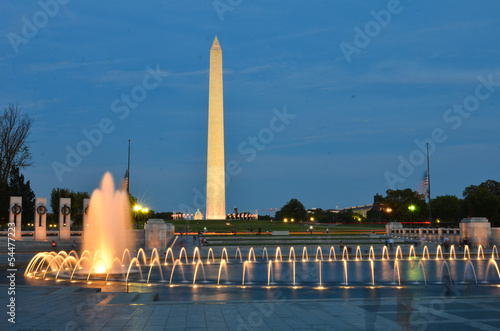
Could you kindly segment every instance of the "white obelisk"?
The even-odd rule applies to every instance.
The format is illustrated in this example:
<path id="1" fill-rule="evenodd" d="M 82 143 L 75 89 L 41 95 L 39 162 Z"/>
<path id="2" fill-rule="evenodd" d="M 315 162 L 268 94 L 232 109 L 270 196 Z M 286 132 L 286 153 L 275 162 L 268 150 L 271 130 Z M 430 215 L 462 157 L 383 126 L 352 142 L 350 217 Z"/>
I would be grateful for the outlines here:
<path id="1" fill-rule="evenodd" d="M 225 207 L 225 176 L 224 153 L 224 127 L 223 104 L 223 80 L 222 53 L 218 39 L 215 37 L 210 53 L 209 95 L 208 143 L 207 154 L 207 180 L 206 203 L 206 213 L 205 218 L 208 220 L 225 220 L 226 216 Z"/>

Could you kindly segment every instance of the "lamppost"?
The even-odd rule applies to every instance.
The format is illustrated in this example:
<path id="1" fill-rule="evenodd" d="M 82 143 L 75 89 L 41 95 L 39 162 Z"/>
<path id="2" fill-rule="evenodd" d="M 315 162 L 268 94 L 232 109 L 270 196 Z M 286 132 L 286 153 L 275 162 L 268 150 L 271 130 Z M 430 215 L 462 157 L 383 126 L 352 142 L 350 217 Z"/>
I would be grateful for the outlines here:
<path id="1" fill-rule="evenodd" d="M 393 210 L 391 209 L 393 208 L 387 207 L 385 210 L 386 214 L 387 213 L 389 221 L 391 221 L 390 217 Z"/>
<path id="2" fill-rule="evenodd" d="M 136 224 L 136 228 L 140 227 L 139 226 L 138 221 L 142 221 L 144 217 L 145 220 L 148 217 L 149 209 L 140 205 L 134 205 L 133 208 L 134 213 L 133 214 L 134 216 L 134 220 Z"/>
<path id="3" fill-rule="evenodd" d="M 408 208 L 410 212 L 410 218 L 411 226 L 413 229 L 413 222 L 412 215 L 413 213 L 416 209 L 415 205 L 410 205 Z"/>

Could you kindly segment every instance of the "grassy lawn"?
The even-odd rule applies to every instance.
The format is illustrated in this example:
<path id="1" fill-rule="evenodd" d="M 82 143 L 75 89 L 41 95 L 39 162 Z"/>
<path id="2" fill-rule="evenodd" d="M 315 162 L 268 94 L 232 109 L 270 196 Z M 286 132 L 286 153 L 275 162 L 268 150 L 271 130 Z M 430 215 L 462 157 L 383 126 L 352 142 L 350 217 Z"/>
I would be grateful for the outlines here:
<path id="1" fill-rule="evenodd" d="M 232 229 L 236 229 L 238 235 L 246 235 L 251 227 L 255 235 L 258 232 L 259 226 L 264 234 L 268 228 L 270 232 L 275 231 L 288 231 L 300 234 L 306 234 L 306 230 L 312 225 L 313 227 L 313 234 L 325 234 L 326 228 L 329 229 L 330 234 L 367 233 L 374 231 L 378 233 L 385 230 L 385 226 L 381 224 L 342 224 L 336 225 L 332 224 L 307 224 L 274 222 L 261 220 L 241 220 L 227 221 L 231 225 L 226 225 L 226 221 L 220 221 L 207 220 L 197 221 L 193 220 L 189 221 L 184 220 L 180 221 L 169 220 L 168 223 L 173 223 L 177 234 L 182 228 L 185 233 L 189 226 L 191 232 L 203 231 L 206 226 L 208 233 L 226 233 L 230 234 Z"/>

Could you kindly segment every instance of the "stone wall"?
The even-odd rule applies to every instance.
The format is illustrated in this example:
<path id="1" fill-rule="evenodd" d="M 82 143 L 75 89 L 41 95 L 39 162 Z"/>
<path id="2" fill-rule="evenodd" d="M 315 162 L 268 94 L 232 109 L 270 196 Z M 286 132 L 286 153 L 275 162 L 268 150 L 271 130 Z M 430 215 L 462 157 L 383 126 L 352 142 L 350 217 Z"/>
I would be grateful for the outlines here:
<path id="1" fill-rule="evenodd" d="M 491 235 L 491 224 L 486 218 L 476 217 L 471 218 L 463 218 L 460 224 L 461 233 L 461 237 L 463 238 L 467 237 L 475 243 L 477 238 L 477 244 L 484 245 L 482 246 L 488 245 Z"/>
<path id="2" fill-rule="evenodd" d="M 491 243 L 492 243 L 498 246 L 500 245 L 500 228 L 491 228 L 491 234 L 490 239 Z"/>

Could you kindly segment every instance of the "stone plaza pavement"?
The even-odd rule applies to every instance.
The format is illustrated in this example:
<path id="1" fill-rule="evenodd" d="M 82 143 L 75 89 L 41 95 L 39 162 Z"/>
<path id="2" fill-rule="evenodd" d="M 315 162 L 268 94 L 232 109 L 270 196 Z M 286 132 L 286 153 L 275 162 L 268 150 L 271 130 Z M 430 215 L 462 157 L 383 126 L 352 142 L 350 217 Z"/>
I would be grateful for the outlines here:
<path id="1" fill-rule="evenodd" d="M 500 330 L 500 303 L 497 290 L 482 289 L 481 295 L 474 295 L 474 289 L 457 287 L 456 293 L 446 293 L 438 289 L 436 295 L 424 296 L 402 289 L 404 295 L 390 296 L 378 295 L 371 297 L 338 297 L 314 299 L 287 300 L 279 297 L 275 300 L 247 301 L 237 300 L 225 301 L 181 301 L 171 298 L 155 301 L 158 297 L 151 293 L 100 292 L 96 283 L 94 287 L 62 286 L 40 286 L 20 285 L 16 287 L 16 324 L 8 323 L 8 316 L 4 313 L 0 325 L 0 329 L 17 330 L 286 330 L 367 330 L 371 329 L 392 330 Z M 5 310 L 8 301 L 6 285 L 0 285 L 1 301 Z"/>

